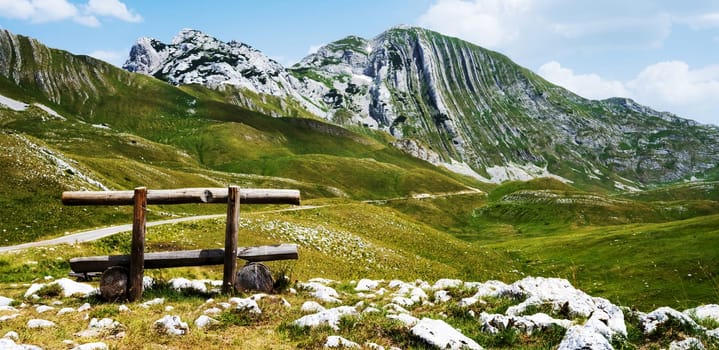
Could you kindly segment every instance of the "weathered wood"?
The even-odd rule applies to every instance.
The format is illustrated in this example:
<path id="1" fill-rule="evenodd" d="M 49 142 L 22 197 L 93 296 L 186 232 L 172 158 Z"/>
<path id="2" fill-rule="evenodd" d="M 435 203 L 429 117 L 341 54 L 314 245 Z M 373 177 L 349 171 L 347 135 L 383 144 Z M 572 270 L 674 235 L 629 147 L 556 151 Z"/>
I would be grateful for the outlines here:
<path id="1" fill-rule="evenodd" d="M 206 249 L 202 250 L 193 250 L 145 253 L 144 269 L 150 269 L 193 266 L 220 265 L 224 263 L 224 249 Z M 237 257 L 252 262 L 294 259 L 298 259 L 298 250 L 296 244 L 281 244 L 277 245 L 246 247 L 238 247 Z M 100 272 L 112 266 L 130 266 L 130 255 L 112 255 L 110 256 L 102 256 L 80 257 L 70 259 L 70 266 L 74 273 Z"/>
<path id="2" fill-rule="evenodd" d="M 183 188 L 185 189 L 153 190 L 147 190 L 147 204 L 173 204 L 196 203 L 227 203 L 228 192 L 226 188 Z M 64 205 L 133 205 L 134 191 L 67 191 L 62 193 L 62 201 Z M 300 190 L 280 189 L 241 189 L 240 194 L 240 202 L 244 204 L 300 204 Z"/>
<path id="3" fill-rule="evenodd" d="M 223 279 L 223 285 L 222 289 L 224 294 L 233 294 L 237 269 L 236 265 L 237 257 L 238 232 L 239 228 L 238 220 L 240 205 L 239 190 L 239 186 L 230 186 L 228 189 L 226 229 L 225 240 Z"/>
<path id="4" fill-rule="evenodd" d="M 143 292 L 144 262 L 145 236 L 146 226 L 147 190 L 145 187 L 139 187 L 134 190 L 134 200 L 133 223 L 131 250 L 129 269 L 129 277 L 128 300 L 133 301 L 141 299 Z"/>

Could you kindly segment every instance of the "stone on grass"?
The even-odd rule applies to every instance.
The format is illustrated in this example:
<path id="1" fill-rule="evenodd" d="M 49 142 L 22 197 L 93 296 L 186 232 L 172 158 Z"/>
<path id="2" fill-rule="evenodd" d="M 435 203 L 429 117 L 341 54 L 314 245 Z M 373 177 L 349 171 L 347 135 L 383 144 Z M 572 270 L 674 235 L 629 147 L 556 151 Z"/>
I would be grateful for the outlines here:
<path id="1" fill-rule="evenodd" d="M 88 303 L 86 303 L 82 305 L 77 309 L 78 312 L 82 312 L 87 311 L 91 309 L 91 305 Z"/>
<path id="2" fill-rule="evenodd" d="M 60 309 L 57 313 L 58 316 L 63 315 L 69 313 L 75 312 L 75 309 L 73 308 L 68 307 Z"/>
<path id="3" fill-rule="evenodd" d="M 149 308 L 152 306 L 156 305 L 160 305 L 164 304 L 165 300 L 164 298 L 156 298 L 149 301 L 143 302 L 145 303 L 140 304 L 140 307 L 145 308 Z"/>
<path id="4" fill-rule="evenodd" d="M 716 340 L 719 340 L 719 328 L 717 328 L 713 330 L 709 330 L 705 332 L 706 336 L 713 338 Z"/>
<path id="5" fill-rule="evenodd" d="M 2 322 L 10 320 L 18 317 L 22 315 L 19 313 L 15 313 L 8 315 L 0 316 L 0 322 Z"/>
<path id="6" fill-rule="evenodd" d="M 199 329 L 202 329 L 212 325 L 215 324 L 219 323 L 219 321 L 205 315 L 200 315 L 194 322 L 195 326 Z"/>
<path id="7" fill-rule="evenodd" d="M 358 315 L 357 311 L 354 307 L 346 306 L 342 306 L 325 310 L 314 314 L 306 315 L 294 321 L 293 324 L 303 327 L 313 327 L 326 324 L 335 330 L 339 330 L 338 324 L 341 317 L 345 316 Z"/>
<path id="8" fill-rule="evenodd" d="M 416 325 L 420 320 L 417 318 L 409 314 L 403 313 L 399 313 L 401 314 L 387 315 L 387 318 L 397 320 L 401 322 L 407 327 L 412 327 Z"/>
<path id="9" fill-rule="evenodd" d="M 438 279 L 432 287 L 433 290 L 439 290 L 451 288 L 457 288 L 461 287 L 463 284 L 462 280 L 456 279 Z"/>
<path id="10" fill-rule="evenodd" d="M 318 303 L 314 301 L 307 301 L 303 303 L 301 307 L 301 311 L 305 313 L 314 313 L 326 310 L 323 306 Z"/>
<path id="11" fill-rule="evenodd" d="M 392 303 L 400 306 L 407 307 L 411 306 L 415 304 L 415 301 L 409 298 L 403 297 L 401 297 L 397 296 L 399 297 L 395 297 L 392 299 Z"/>
<path id="12" fill-rule="evenodd" d="M 272 293 L 274 282 L 270 269 L 265 265 L 260 263 L 250 262 L 245 265 L 238 271 L 235 286 L 236 291 L 258 291 L 268 293 Z"/>
<path id="13" fill-rule="evenodd" d="M 114 266 L 105 270 L 102 275 L 100 281 L 100 295 L 103 300 L 108 301 L 112 301 L 123 300 L 127 298 L 128 288 L 128 271 L 125 267 L 119 266 Z"/>
<path id="14" fill-rule="evenodd" d="M 123 312 L 130 312 L 130 311 L 129 307 L 123 304 L 118 306 L 118 311 L 122 313 Z"/>
<path id="15" fill-rule="evenodd" d="M 99 320 L 96 318 L 92 318 L 88 326 L 88 328 L 79 332 L 75 333 L 75 336 L 80 337 L 95 338 L 109 336 L 115 336 L 125 331 L 126 327 L 117 321 L 109 318 L 104 318 Z"/>
<path id="16" fill-rule="evenodd" d="M 450 301 L 452 298 L 450 294 L 445 290 L 439 290 L 434 293 L 434 299 L 436 303 L 444 303 Z"/>
<path id="17" fill-rule="evenodd" d="M 683 313 L 691 317 L 697 321 L 709 319 L 719 323 L 719 305 L 715 304 L 710 304 L 708 305 L 704 305 L 694 308 L 686 310 Z"/>
<path id="18" fill-rule="evenodd" d="M 321 301 L 331 303 L 338 303 L 342 301 L 338 299 L 339 295 L 335 289 L 327 286 L 323 284 L 316 282 L 309 282 L 307 283 L 300 283 L 299 287 L 303 289 L 310 290 L 310 295 L 315 298 Z"/>
<path id="19" fill-rule="evenodd" d="M 39 313 L 43 313 L 48 311 L 55 310 L 55 308 L 51 306 L 43 305 L 41 305 L 36 307 L 36 312 Z"/>
<path id="20" fill-rule="evenodd" d="M 0 296 L 0 306 L 9 306 L 12 304 L 13 300 L 13 299 L 2 296 Z"/>
<path id="21" fill-rule="evenodd" d="M 72 348 L 72 350 L 106 350 L 110 348 L 105 343 L 101 342 L 94 342 L 92 343 L 88 343 L 76 346 L 77 347 Z"/>
<path id="22" fill-rule="evenodd" d="M 437 320 L 428 318 L 424 318 L 411 329 L 411 333 L 429 344 L 441 349 L 470 349 L 481 350 L 483 348 L 473 340 L 467 337 L 445 322 L 441 320 Z"/>
<path id="23" fill-rule="evenodd" d="M 530 336 L 533 332 L 546 330 L 555 325 L 566 329 L 572 325 L 572 321 L 555 319 L 544 313 L 538 313 L 533 315 L 523 316 L 517 316 L 497 314 L 490 314 L 482 312 L 479 318 L 484 331 L 492 334 L 496 334 L 508 328 L 516 329 Z"/>
<path id="24" fill-rule="evenodd" d="M 681 341 L 675 341 L 671 342 L 669 346 L 669 350 L 704 350 L 705 348 L 701 341 L 699 339 L 692 337 L 685 339 Z"/>
<path id="25" fill-rule="evenodd" d="M 355 291 L 360 292 L 364 292 L 376 290 L 379 285 L 381 281 L 377 281 L 368 279 L 361 279 L 357 284 L 356 288 L 355 286 Z"/>
<path id="26" fill-rule="evenodd" d="M 97 289 L 88 284 L 76 282 L 67 278 L 63 278 L 46 284 L 32 284 L 23 296 L 28 298 L 34 295 L 44 287 L 54 285 L 58 285 L 62 291 L 62 296 L 67 297 L 71 297 L 75 296 L 83 298 L 93 295 L 97 293 Z"/>
<path id="27" fill-rule="evenodd" d="M 12 339 L 6 338 L 0 338 L 0 349 L 7 350 L 25 350 L 26 348 L 15 343 L 16 342 Z"/>
<path id="28" fill-rule="evenodd" d="M 9 331 L 2 337 L 4 338 L 11 339 L 16 341 L 19 339 L 19 335 L 17 332 L 13 331 Z"/>
<path id="29" fill-rule="evenodd" d="M 669 307 L 661 307 L 647 314 L 640 314 L 639 318 L 641 330 L 647 335 L 652 333 L 661 325 L 672 320 L 676 321 L 685 326 L 695 329 L 701 328 L 698 324 L 687 315 Z"/>
<path id="30" fill-rule="evenodd" d="M 222 310 L 216 307 L 214 307 L 209 309 L 208 309 L 203 312 L 206 315 L 216 315 L 221 313 L 222 311 Z"/>
<path id="31" fill-rule="evenodd" d="M 328 336 L 324 345 L 325 348 L 357 348 L 357 349 L 361 348 L 359 344 L 349 340 L 340 336 Z"/>
<path id="32" fill-rule="evenodd" d="M 576 325 L 569 328 L 562 340 L 557 350 L 572 350 L 581 349 L 604 350 L 613 350 L 613 348 L 609 341 L 601 334 L 597 332 L 593 327 Z"/>
<path id="33" fill-rule="evenodd" d="M 46 328 L 55 327 L 56 325 L 54 322 L 42 319 L 32 319 L 27 322 L 27 327 L 32 329 L 41 328 Z"/>
<path id="34" fill-rule="evenodd" d="M 188 333 L 189 329 L 187 323 L 181 321 L 180 316 L 173 316 L 167 315 L 162 318 L 154 322 L 154 326 L 156 330 L 160 333 L 176 336 L 184 335 Z"/>
<path id="35" fill-rule="evenodd" d="M 255 300 L 248 298 L 239 298 L 235 297 L 229 299 L 229 303 L 236 305 L 236 309 L 240 311 L 246 311 L 257 314 L 261 314 L 262 312 Z"/>

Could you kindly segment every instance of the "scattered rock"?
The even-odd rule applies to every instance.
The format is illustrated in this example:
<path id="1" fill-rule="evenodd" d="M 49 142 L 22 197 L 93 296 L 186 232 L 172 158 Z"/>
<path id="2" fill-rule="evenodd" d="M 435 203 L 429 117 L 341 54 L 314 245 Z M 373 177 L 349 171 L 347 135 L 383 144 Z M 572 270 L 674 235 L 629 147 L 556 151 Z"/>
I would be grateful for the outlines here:
<path id="1" fill-rule="evenodd" d="M 209 309 L 208 309 L 203 312 L 206 315 L 216 315 L 221 313 L 222 311 L 221 309 L 214 307 Z"/>
<path id="2" fill-rule="evenodd" d="M 420 322 L 415 325 L 411 330 L 412 334 L 420 338 L 429 344 L 441 349 L 472 349 L 481 350 L 483 348 L 473 340 L 465 336 L 444 321 L 427 318 L 423 318 Z"/>
<path id="3" fill-rule="evenodd" d="M 325 310 L 317 313 L 304 316 L 299 319 L 294 321 L 293 323 L 301 327 L 314 327 L 325 323 L 335 330 L 339 330 L 338 324 L 341 317 L 348 315 L 358 315 L 357 311 L 354 307 L 346 306 L 342 306 Z"/>
<path id="4" fill-rule="evenodd" d="M 700 327 L 697 323 L 688 316 L 680 312 L 669 307 L 661 307 L 647 314 L 639 314 L 640 326 L 644 333 L 648 335 L 652 333 L 661 325 L 671 320 L 675 320 L 681 324 L 692 328 L 693 329 L 699 329 Z"/>
<path id="5" fill-rule="evenodd" d="M 140 307 L 146 308 L 146 309 L 151 307 L 152 306 L 156 305 L 160 305 L 164 304 L 165 300 L 164 298 L 156 298 L 154 299 L 149 301 L 143 302 L 145 303 L 140 304 Z"/>
<path id="6" fill-rule="evenodd" d="M 436 303 L 444 303 L 450 301 L 452 298 L 448 291 L 443 290 L 439 290 L 434 293 L 434 299 Z"/>
<path id="7" fill-rule="evenodd" d="M 111 336 L 116 336 L 121 333 L 125 331 L 126 327 L 117 321 L 109 318 L 104 318 L 100 320 L 96 318 L 92 318 L 88 326 L 88 328 L 82 331 L 75 333 L 75 336 L 79 337 L 96 338 Z"/>
<path id="8" fill-rule="evenodd" d="M 526 334 L 530 335 L 535 331 L 539 331 L 548 329 L 554 325 L 559 326 L 566 329 L 572 326 L 572 321 L 555 319 L 543 313 L 538 313 L 533 315 L 523 316 L 517 316 L 497 314 L 490 314 L 483 312 L 480 315 L 480 320 L 484 332 L 496 334 L 503 330 L 510 328 L 514 328 Z"/>
<path id="9" fill-rule="evenodd" d="M 189 328 L 187 323 L 181 321 L 180 316 L 173 316 L 167 315 L 162 318 L 154 322 L 154 326 L 156 330 L 160 333 L 176 336 L 184 335 L 189 332 Z"/>
<path id="10" fill-rule="evenodd" d="M 202 329 L 207 327 L 211 325 L 219 323 L 219 321 L 205 315 L 200 315 L 194 322 L 195 326 L 199 329 Z"/>
<path id="11" fill-rule="evenodd" d="M 54 322 L 42 319 L 32 319 L 27 322 L 27 327 L 32 329 L 41 328 L 46 328 L 55 327 L 56 325 Z"/>
<path id="12" fill-rule="evenodd" d="M 683 313 L 688 316 L 692 317 L 694 320 L 698 321 L 707 319 L 712 320 L 719 323 L 719 305 L 715 304 L 710 304 L 708 305 L 704 305 L 694 308 L 686 310 Z"/>
<path id="13" fill-rule="evenodd" d="M 258 291 L 268 293 L 272 293 L 274 282 L 270 269 L 265 265 L 260 263 L 250 262 L 245 265 L 238 271 L 235 286 L 236 291 Z"/>
<path id="14" fill-rule="evenodd" d="M 127 306 L 123 304 L 124 305 L 119 305 L 118 307 L 118 311 L 122 313 L 125 312 L 129 312 L 131 311 L 128 306 Z"/>
<path id="15" fill-rule="evenodd" d="M 438 279 L 432 287 L 433 290 L 440 290 L 452 288 L 457 288 L 461 287 L 464 283 L 460 280 L 456 279 Z"/>
<path id="16" fill-rule="evenodd" d="M 376 290 L 379 285 L 380 281 L 373 280 L 367 279 L 361 279 L 357 284 L 355 288 L 355 291 L 359 292 L 363 292 Z"/>
<path id="17" fill-rule="evenodd" d="M 314 313 L 326 310 L 323 306 L 318 303 L 314 301 L 307 301 L 303 303 L 301 307 L 301 311 L 305 313 Z"/>
<path id="18" fill-rule="evenodd" d="M 669 346 L 669 350 L 704 350 L 705 348 L 701 341 L 696 338 L 691 337 L 685 339 L 681 341 L 675 341 L 671 342 Z"/>
<path id="19" fill-rule="evenodd" d="M 340 336 L 328 336 L 324 345 L 325 348 L 357 348 L 357 349 L 361 348 L 359 344 L 351 341 Z"/>
<path id="20" fill-rule="evenodd" d="M 401 322 L 406 326 L 408 327 L 412 327 L 416 325 L 420 320 L 417 318 L 409 314 L 405 313 L 401 313 L 397 314 L 387 315 L 387 318 L 397 320 Z"/>
<path id="21" fill-rule="evenodd" d="M 48 311 L 55 310 L 55 308 L 51 306 L 43 305 L 41 305 L 36 307 L 36 312 L 39 313 L 43 313 Z"/>
<path id="22" fill-rule="evenodd" d="M 26 299 L 34 295 L 44 287 L 52 285 L 57 285 L 61 288 L 63 297 L 70 297 L 75 296 L 84 298 L 97 293 L 97 289 L 88 284 L 76 282 L 67 278 L 63 278 L 47 284 L 32 284 L 24 295 Z"/>
<path id="23" fill-rule="evenodd" d="M 202 293 L 214 293 L 219 292 L 222 285 L 222 281 L 205 279 L 201 280 L 191 280 L 184 278 L 174 278 L 169 281 L 173 289 L 178 290 L 190 289 Z M 208 289 L 208 284 L 212 288 Z"/>
<path id="24" fill-rule="evenodd" d="M 88 343 L 76 346 L 77 347 L 72 348 L 72 350 L 106 350 L 110 348 L 105 343 L 101 342 L 95 342 L 93 343 Z"/>
<path id="25" fill-rule="evenodd" d="M 2 337 L 4 338 L 11 339 L 16 341 L 19 339 L 19 335 L 17 332 L 13 331 L 9 331 Z"/>
<path id="26" fill-rule="evenodd" d="M 86 303 L 82 305 L 77 309 L 78 312 L 82 312 L 87 311 L 91 309 L 91 305 L 88 303 Z"/>
<path id="27" fill-rule="evenodd" d="M 595 327 L 575 325 L 569 328 L 562 340 L 557 350 L 572 350 L 581 349 L 604 350 L 613 350 L 613 348 L 608 340 L 600 333 L 596 332 Z"/>
<path id="28" fill-rule="evenodd" d="M 300 283 L 298 286 L 303 289 L 310 290 L 310 295 L 315 298 L 321 301 L 329 303 L 337 303 L 341 302 L 339 295 L 336 290 L 323 284 L 316 282 L 309 282 L 307 283 Z"/>
<path id="29" fill-rule="evenodd" d="M 13 314 L 2 316 L 0 316 L 0 322 L 2 322 L 16 318 L 22 315 L 18 313 L 15 313 Z"/>
<path id="30" fill-rule="evenodd" d="M 69 313 L 75 312 L 75 309 L 73 308 L 68 307 L 60 309 L 57 313 L 58 316 L 63 315 Z"/>
<path id="31" fill-rule="evenodd" d="M 102 275 L 100 281 L 100 295 L 103 300 L 108 301 L 117 301 L 126 299 L 128 294 L 128 272 L 126 268 L 121 266 L 114 266 L 105 270 Z"/>
<path id="32" fill-rule="evenodd" d="M 12 304 L 13 300 L 13 299 L 2 296 L 0 296 L 0 307 L 10 306 Z"/>
<path id="33" fill-rule="evenodd" d="M 250 313 L 261 314 L 262 312 L 258 305 L 256 301 L 249 298 L 244 299 L 242 298 L 230 298 L 229 302 L 236 305 L 236 309 L 242 311 L 249 311 Z"/>

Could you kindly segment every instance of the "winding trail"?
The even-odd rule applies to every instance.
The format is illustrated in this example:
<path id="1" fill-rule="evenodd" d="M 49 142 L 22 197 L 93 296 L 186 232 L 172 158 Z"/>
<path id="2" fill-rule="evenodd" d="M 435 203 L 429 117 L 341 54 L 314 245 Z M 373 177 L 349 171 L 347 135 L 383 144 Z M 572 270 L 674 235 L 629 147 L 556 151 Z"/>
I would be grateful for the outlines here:
<path id="1" fill-rule="evenodd" d="M 63 244 L 71 244 L 92 241 L 123 232 L 127 232 L 132 230 L 132 224 L 127 224 L 107 227 L 89 230 L 67 235 L 57 238 L 8 246 L 0 247 L 0 254 L 13 251 L 36 247 L 40 247 Z M 461 191 L 449 193 L 431 194 L 418 194 L 411 196 L 377 200 L 368 200 L 362 201 L 363 203 L 376 204 L 392 201 L 412 199 L 425 199 L 482 193 L 481 190 L 470 188 L 470 190 Z M 147 227 L 191 221 L 205 220 L 209 219 L 226 217 L 226 214 L 215 214 L 211 215 L 202 215 L 155 221 L 146 223 Z M 333 203 L 328 205 L 305 205 L 289 208 L 256 212 L 252 213 L 261 214 L 304 210 L 333 206 Z"/>

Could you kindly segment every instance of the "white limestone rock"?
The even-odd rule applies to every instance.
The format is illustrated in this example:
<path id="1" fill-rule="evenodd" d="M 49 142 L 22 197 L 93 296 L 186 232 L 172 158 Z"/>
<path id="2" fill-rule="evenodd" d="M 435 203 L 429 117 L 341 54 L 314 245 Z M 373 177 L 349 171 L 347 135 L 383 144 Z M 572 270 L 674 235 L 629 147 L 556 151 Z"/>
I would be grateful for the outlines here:
<path id="1" fill-rule="evenodd" d="M 179 336 L 187 334 L 189 330 L 187 323 L 181 321 L 180 316 L 175 316 L 165 315 L 164 317 L 154 322 L 154 327 L 158 332 L 168 334 L 168 335 Z"/>
<path id="2" fill-rule="evenodd" d="M 661 307 L 647 314 L 640 314 L 639 318 L 640 322 L 640 326 L 644 333 L 648 335 L 652 333 L 661 325 L 673 319 L 683 324 L 695 329 L 700 329 L 701 327 L 693 320 L 688 316 L 680 312 L 669 307 Z"/>
<path id="3" fill-rule="evenodd" d="M 46 284 L 39 284 L 35 283 L 31 285 L 24 295 L 25 299 L 34 295 L 44 287 L 52 285 L 57 285 L 61 288 L 63 297 L 70 297 L 75 296 L 85 298 L 98 293 L 96 288 L 88 284 L 76 282 L 67 278 L 63 278 Z"/>
<path id="4" fill-rule="evenodd" d="M 127 328 L 119 322 L 109 318 L 98 319 L 96 318 L 92 318 L 89 323 L 88 327 L 86 329 L 76 333 L 75 332 L 75 336 L 80 337 L 95 338 L 112 335 L 116 335 L 123 331 Z"/>
<path id="5" fill-rule="evenodd" d="M 581 349 L 604 350 L 614 350 L 608 339 L 596 331 L 593 327 L 576 325 L 570 328 L 565 334 L 557 350 L 572 350 Z"/>
<path id="6" fill-rule="evenodd" d="M 55 308 L 51 306 L 43 305 L 41 305 L 36 307 L 36 312 L 39 313 L 43 313 L 49 311 L 55 310 Z"/>
<path id="7" fill-rule="evenodd" d="M 43 328 L 49 328 L 54 327 L 57 325 L 53 322 L 48 320 L 40 319 L 32 319 L 27 322 L 27 327 L 32 329 Z"/>
<path id="8" fill-rule="evenodd" d="M 372 291 L 376 290 L 379 285 L 379 283 L 383 281 L 378 280 L 362 279 L 357 283 L 357 286 L 355 287 L 355 291 L 362 292 Z"/>
<path id="9" fill-rule="evenodd" d="M 359 344 L 349 340 L 340 336 L 328 336 L 324 345 L 325 348 L 353 348 L 360 349 L 361 347 Z"/>
<path id="10" fill-rule="evenodd" d="M 719 305 L 715 304 L 709 304 L 700 306 L 683 311 L 684 314 L 692 318 L 697 321 L 708 319 L 719 323 Z"/>
<path id="11" fill-rule="evenodd" d="M 704 350 L 705 348 L 703 344 L 699 339 L 692 337 L 679 341 L 675 341 L 671 342 L 669 346 L 669 350 Z"/>
<path id="12" fill-rule="evenodd" d="M 13 301 L 13 299 L 7 297 L 1 296 L 0 297 L 0 307 L 6 307 L 11 305 Z"/>
<path id="13" fill-rule="evenodd" d="M 95 342 L 91 343 L 88 343 L 79 345 L 71 349 L 74 350 L 108 350 L 109 348 L 107 344 L 103 342 Z"/>
<path id="14" fill-rule="evenodd" d="M 66 307 L 59 310 L 56 315 L 60 316 L 61 315 L 68 314 L 66 313 L 71 313 L 76 311 L 75 309 L 70 307 Z"/>
<path id="15" fill-rule="evenodd" d="M 140 304 L 140 307 L 147 309 L 151 307 L 151 306 L 160 305 L 164 304 L 165 300 L 164 298 L 156 298 L 151 300 L 150 300 Z"/>
<path id="16" fill-rule="evenodd" d="M 202 329 L 212 325 L 217 324 L 220 322 L 210 317 L 205 315 L 200 315 L 194 322 L 195 326 L 199 329 Z"/>
<path id="17" fill-rule="evenodd" d="M 9 331 L 2 337 L 4 338 L 11 339 L 15 341 L 19 340 L 19 335 L 17 332 L 13 331 Z"/>
<path id="18" fill-rule="evenodd" d="M 457 288 L 461 287 L 463 284 L 462 280 L 456 279 L 438 279 L 432 287 L 433 290 L 440 290 L 452 288 Z"/>
<path id="19" fill-rule="evenodd" d="M 341 302 L 339 295 L 335 289 L 318 282 L 310 282 L 306 283 L 300 283 L 298 286 L 303 289 L 310 290 L 310 295 L 315 298 L 321 301 L 329 303 L 337 303 Z"/>
<path id="20" fill-rule="evenodd" d="M 236 305 L 236 309 L 242 311 L 247 311 L 251 313 L 257 314 L 261 314 L 262 312 L 259 306 L 256 301 L 249 298 L 235 298 L 237 297 L 229 299 L 229 303 Z"/>
<path id="21" fill-rule="evenodd" d="M 406 326 L 408 327 L 412 327 L 416 325 L 420 320 L 417 318 L 409 314 L 405 313 L 401 313 L 397 314 L 393 314 L 387 315 L 387 318 L 397 320 L 401 322 Z"/>
<path id="22" fill-rule="evenodd" d="M 314 301 L 307 301 L 303 303 L 301 307 L 301 311 L 305 313 L 315 313 L 320 312 L 326 310 L 323 306 L 318 303 Z"/>
<path id="23" fill-rule="evenodd" d="M 541 331 L 549 329 L 553 325 L 559 326 L 566 329 L 572 326 L 572 321 L 555 319 L 544 313 L 538 313 L 533 315 L 523 316 L 510 316 L 499 314 L 490 314 L 482 312 L 479 318 L 484 331 L 493 334 L 499 333 L 500 331 L 511 327 L 529 335 L 536 331 Z"/>
<path id="24" fill-rule="evenodd" d="M 304 316 L 294 321 L 293 323 L 301 327 L 314 327 L 325 323 L 335 330 L 339 330 L 338 324 L 341 317 L 358 315 L 357 311 L 354 307 L 346 306 L 341 306 L 329 309 L 312 314 Z"/>
<path id="25" fill-rule="evenodd" d="M 468 349 L 481 350 L 483 348 L 473 340 L 465 336 L 444 321 L 427 318 L 423 318 L 420 322 L 415 325 L 411 330 L 412 334 L 420 338 L 429 344 L 435 346 L 440 349 Z"/>

